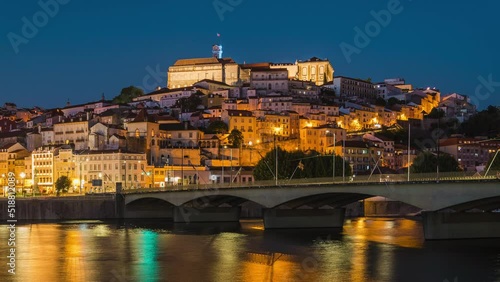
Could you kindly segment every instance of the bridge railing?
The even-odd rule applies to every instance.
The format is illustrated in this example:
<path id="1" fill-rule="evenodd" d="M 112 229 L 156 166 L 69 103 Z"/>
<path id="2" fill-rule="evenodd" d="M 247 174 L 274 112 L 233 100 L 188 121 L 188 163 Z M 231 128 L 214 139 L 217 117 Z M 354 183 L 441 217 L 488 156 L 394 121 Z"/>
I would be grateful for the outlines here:
<path id="1" fill-rule="evenodd" d="M 312 184 L 310 185 L 327 184 L 349 184 L 378 183 L 382 184 L 399 183 L 403 183 L 408 181 L 408 174 L 375 174 L 373 175 L 364 175 L 348 176 L 344 177 L 340 176 L 335 177 L 291 179 L 279 179 L 278 186 L 284 188 L 294 186 Z M 123 191 L 125 193 L 135 193 L 165 191 L 192 190 L 205 189 L 223 189 L 246 188 L 252 188 L 276 186 L 275 180 L 265 180 L 261 181 L 238 183 L 232 183 L 196 184 L 149 188 L 128 189 Z M 500 171 L 490 171 L 489 176 L 485 176 L 472 172 L 448 172 L 440 173 L 439 176 L 435 173 L 430 173 L 410 174 L 410 182 L 414 183 L 423 182 L 454 181 L 458 182 L 488 180 L 500 179 Z"/>

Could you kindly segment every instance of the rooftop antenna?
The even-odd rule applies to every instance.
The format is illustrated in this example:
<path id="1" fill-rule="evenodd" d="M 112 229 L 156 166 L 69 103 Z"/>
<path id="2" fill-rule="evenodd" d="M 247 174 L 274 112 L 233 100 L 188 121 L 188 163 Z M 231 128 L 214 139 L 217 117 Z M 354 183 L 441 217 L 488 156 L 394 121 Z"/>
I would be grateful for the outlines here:
<path id="1" fill-rule="evenodd" d="M 212 55 L 213 57 L 218 59 L 222 59 L 223 50 L 222 49 L 221 38 L 220 40 L 221 36 L 218 32 L 217 35 L 217 36 L 219 40 L 219 44 L 218 45 L 216 44 L 212 46 Z"/>

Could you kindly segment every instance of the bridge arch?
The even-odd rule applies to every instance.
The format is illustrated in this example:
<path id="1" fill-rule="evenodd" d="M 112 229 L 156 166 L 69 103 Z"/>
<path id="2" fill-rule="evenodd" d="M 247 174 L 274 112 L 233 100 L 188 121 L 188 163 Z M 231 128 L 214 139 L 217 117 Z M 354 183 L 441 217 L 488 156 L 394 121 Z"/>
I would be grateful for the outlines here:
<path id="1" fill-rule="evenodd" d="M 320 208 L 326 206 L 332 208 L 338 208 L 362 200 L 373 197 L 373 195 L 362 194 L 354 193 L 320 193 L 311 195 L 299 197 L 279 204 L 272 208 L 284 208 L 295 209 L 303 207 L 316 208 Z"/>
<path id="2" fill-rule="evenodd" d="M 345 184 L 317 183 L 296 185 L 272 186 L 257 186 L 242 188 L 202 189 L 171 191 L 160 191 L 152 193 L 145 193 L 127 194 L 125 200 L 126 204 L 139 198 L 150 197 L 162 199 L 176 206 L 180 206 L 198 198 L 219 196 L 212 199 L 222 200 L 221 197 L 231 197 L 235 201 L 247 200 L 268 208 L 276 207 L 286 203 L 299 205 L 301 201 L 316 201 L 319 205 L 322 195 L 336 195 L 340 198 L 346 197 L 342 201 L 346 202 L 375 196 L 379 196 L 414 206 L 427 211 L 436 211 L 475 201 L 480 204 L 488 198 L 495 197 L 500 197 L 499 181 L 489 182 L 442 182 L 438 183 L 403 183 L 385 184 L 381 183 L 355 184 Z M 333 204 L 339 205 L 332 198 Z"/>
<path id="3" fill-rule="evenodd" d="M 488 197 L 459 204 L 444 208 L 444 209 L 441 210 L 451 210 L 455 212 L 465 212 L 473 210 L 477 210 L 487 212 L 489 212 L 500 209 L 500 196 L 496 196 L 494 197 Z"/>
<path id="4" fill-rule="evenodd" d="M 193 207 L 197 208 L 210 207 L 219 207 L 228 206 L 232 207 L 239 206 L 247 202 L 261 206 L 264 206 L 259 203 L 246 198 L 228 194 L 218 194 L 216 195 L 210 195 L 200 196 L 189 200 L 181 204 L 181 206 Z"/>
<path id="5" fill-rule="evenodd" d="M 159 197 L 149 196 L 135 199 L 125 203 L 124 210 L 124 217 L 132 219 L 135 218 L 168 218 L 172 217 L 172 209 L 174 206 L 173 204 L 164 199 Z"/>

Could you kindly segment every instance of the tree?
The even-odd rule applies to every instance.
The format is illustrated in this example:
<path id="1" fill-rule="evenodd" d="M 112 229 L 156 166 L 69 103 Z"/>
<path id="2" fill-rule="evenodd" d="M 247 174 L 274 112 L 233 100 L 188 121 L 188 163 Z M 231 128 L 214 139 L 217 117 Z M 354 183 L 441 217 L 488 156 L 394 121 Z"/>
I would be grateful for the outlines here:
<path id="1" fill-rule="evenodd" d="M 471 117 L 466 121 L 462 123 L 460 130 L 463 134 L 470 137 L 481 136 L 487 136 L 490 138 L 492 138 L 500 136 L 500 109 L 494 106 L 490 106 L 485 110 L 479 112 Z"/>
<path id="2" fill-rule="evenodd" d="M 377 97 L 376 101 L 375 99 L 375 104 L 376 106 L 380 106 L 384 107 L 388 104 L 387 103 L 382 97 Z"/>
<path id="3" fill-rule="evenodd" d="M 143 90 L 134 86 L 128 86 L 130 87 L 123 88 L 120 93 L 120 94 L 114 97 L 113 99 L 113 103 L 115 104 L 124 103 L 128 103 L 134 100 L 132 99 L 143 95 L 145 95 L 144 94 Z"/>
<path id="4" fill-rule="evenodd" d="M 278 147 L 278 173 L 279 179 L 290 179 L 293 174 L 293 179 L 308 178 L 332 177 L 333 171 L 333 159 L 331 155 L 322 155 L 316 151 L 311 151 L 307 153 L 300 151 L 296 151 L 288 152 Z M 272 150 L 265 155 L 257 164 L 254 170 L 254 176 L 256 180 L 270 180 L 274 179 L 276 154 L 276 150 Z M 335 156 L 335 174 L 337 177 L 342 175 L 343 171 L 342 167 L 343 161 L 340 156 Z M 348 162 L 345 162 L 345 175 L 348 176 L 352 175 L 351 167 Z"/>
<path id="5" fill-rule="evenodd" d="M 239 148 L 243 142 L 244 137 L 243 136 L 242 132 L 236 129 L 233 129 L 230 133 L 228 137 L 228 141 L 232 144 L 231 147 L 234 148 Z"/>
<path id="6" fill-rule="evenodd" d="M 222 121 L 218 120 L 209 124 L 209 125 L 206 130 L 206 133 L 211 134 L 222 134 L 228 132 L 228 128 L 227 124 Z"/>
<path id="7" fill-rule="evenodd" d="M 400 103 L 400 101 L 396 98 L 392 97 L 388 99 L 387 103 L 387 107 L 390 108 L 395 105 Z"/>
<path id="8" fill-rule="evenodd" d="M 445 116 L 445 112 L 442 110 L 437 108 L 433 108 L 431 112 L 425 117 L 430 118 L 434 118 L 432 119 L 443 118 Z"/>
<path id="9" fill-rule="evenodd" d="M 197 94 L 192 94 L 190 97 L 178 99 L 173 107 L 178 108 L 180 108 L 182 113 L 187 112 L 193 112 L 197 110 L 198 106 L 202 104 L 201 100 Z"/>
<path id="10" fill-rule="evenodd" d="M 57 180 L 55 184 L 55 185 L 56 190 L 58 197 L 61 192 L 65 194 L 68 190 L 71 184 L 71 183 L 70 179 L 66 176 L 60 176 Z"/>
<path id="11" fill-rule="evenodd" d="M 490 171 L 499 171 L 500 173 L 500 153 L 495 153 L 488 162 L 486 169 L 489 167 L 490 167 Z M 495 156 L 496 154 L 496 158 Z M 491 168 L 490 166 L 491 164 Z"/>
<path id="12" fill-rule="evenodd" d="M 423 152 L 416 157 L 410 169 L 412 173 L 428 173 L 437 172 L 437 166 L 438 160 L 437 155 L 430 152 Z M 456 172 L 461 171 L 459 164 L 456 159 L 452 156 L 444 152 L 440 152 L 439 159 L 439 172 Z"/>

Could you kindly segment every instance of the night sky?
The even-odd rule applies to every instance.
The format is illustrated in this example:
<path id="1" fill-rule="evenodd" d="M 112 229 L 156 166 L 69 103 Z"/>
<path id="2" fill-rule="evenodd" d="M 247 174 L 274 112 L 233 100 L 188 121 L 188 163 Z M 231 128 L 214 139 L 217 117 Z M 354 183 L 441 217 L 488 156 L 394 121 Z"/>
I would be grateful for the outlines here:
<path id="1" fill-rule="evenodd" d="M 313 57 L 328 58 L 335 69 L 335 74 L 359 78 L 371 78 L 376 82 L 385 78 L 400 77 L 417 87 L 437 87 L 445 94 L 455 92 L 478 97 L 480 110 L 491 104 L 500 105 L 500 63 L 499 1 L 433 1 L 429 0 L 351 1 L 273 1 L 265 0 L 145 1 L 60 0 L 57 10 L 52 4 L 48 14 L 37 1 L 5 0 L 0 5 L 0 33 L 2 37 L 0 48 L 0 103 L 13 102 L 22 107 L 63 107 L 68 99 L 74 104 L 98 100 L 103 92 L 108 99 L 118 94 L 123 87 L 134 85 L 149 91 L 155 86 L 165 86 L 167 68 L 179 58 L 210 57 L 212 44 L 218 43 L 217 33 L 221 34 L 225 57 L 231 57 L 238 62 L 292 62 Z M 368 41 L 355 43 L 356 27 L 365 32 L 368 25 Z M 382 10 L 381 24 L 374 24 L 374 13 Z M 340 46 L 351 46 L 352 55 L 346 57 Z M 34 31 L 23 26 L 32 24 L 38 30 Z M 485 79 L 494 81 L 483 87 Z M 56 0 L 41 0 L 52 3 Z"/>

